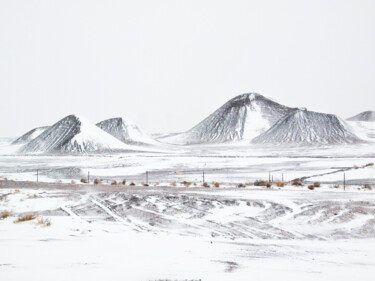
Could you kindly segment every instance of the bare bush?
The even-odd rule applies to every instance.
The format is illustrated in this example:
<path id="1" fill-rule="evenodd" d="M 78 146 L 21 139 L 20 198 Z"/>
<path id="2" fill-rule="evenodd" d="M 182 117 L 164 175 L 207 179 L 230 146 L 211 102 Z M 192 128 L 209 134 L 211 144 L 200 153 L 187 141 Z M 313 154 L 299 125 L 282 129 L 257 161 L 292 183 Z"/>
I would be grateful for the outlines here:
<path id="1" fill-rule="evenodd" d="M 363 188 L 368 190 L 372 190 L 372 188 L 369 184 L 365 184 L 363 187 Z"/>
<path id="2" fill-rule="evenodd" d="M 193 182 L 183 181 L 182 183 L 185 187 L 189 187 L 192 183 Z"/>
<path id="3" fill-rule="evenodd" d="M 132 182 L 128 185 L 132 186 L 135 186 L 135 183 Z"/>
<path id="4" fill-rule="evenodd" d="M 308 185 L 308 189 L 313 190 L 314 190 L 315 186 L 316 185 Z"/>
<path id="5" fill-rule="evenodd" d="M 314 182 L 313 186 L 316 188 L 319 188 L 320 187 L 320 183 L 318 182 Z"/>
<path id="6" fill-rule="evenodd" d="M 36 216 L 37 218 L 39 214 L 38 213 L 32 214 L 34 213 L 30 213 L 23 216 L 19 217 L 18 218 L 16 221 L 13 222 L 16 223 L 23 222 L 32 220 L 36 218 Z"/>
<path id="7" fill-rule="evenodd" d="M 220 187 L 220 183 L 216 182 L 212 184 L 217 188 L 219 188 Z"/>
<path id="8" fill-rule="evenodd" d="M 95 179 L 94 181 L 94 185 L 95 183 L 96 185 L 101 183 L 102 182 L 98 179 Z"/>
<path id="9" fill-rule="evenodd" d="M 203 185 L 203 187 L 209 188 L 211 186 L 206 182 L 204 182 Z"/>
<path id="10" fill-rule="evenodd" d="M 336 184 L 337 185 L 332 186 L 337 189 L 340 187 L 340 186 Z"/>
<path id="11" fill-rule="evenodd" d="M 284 187 L 287 183 L 283 181 L 279 180 L 275 180 L 274 183 L 277 187 Z"/>
<path id="12" fill-rule="evenodd" d="M 118 185 L 118 182 L 115 180 L 111 182 L 111 185 Z"/>
<path id="13" fill-rule="evenodd" d="M 301 179 L 297 178 L 298 179 L 293 179 L 291 182 L 292 185 L 295 186 L 303 186 L 303 183 Z"/>
<path id="14" fill-rule="evenodd" d="M 365 167 L 369 167 L 374 166 L 374 163 L 369 163 L 364 166 Z"/>
<path id="15" fill-rule="evenodd" d="M 7 218 L 10 214 L 10 212 L 8 211 L 2 211 L 1 214 L 1 218 L 3 219 Z"/>
<path id="16" fill-rule="evenodd" d="M 261 180 L 257 180 L 254 182 L 254 186 L 266 186 L 270 183 L 267 181 Z"/>
<path id="17" fill-rule="evenodd" d="M 252 182 L 247 182 L 246 181 L 245 186 L 254 186 L 254 183 Z"/>
<path id="18" fill-rule="evenodd" d="M 244 188 L 245 186 L 245 185 L 241 183 L 236 186 L 239 188 Z"/>
<path id="19" fill-rule="evenodd" d="M 38 225 L 42 225 L 48 227 L 49 225 L 50 227 L 52 223 L 51 223 L 50 219 L 46 219 L 42 218 L 38 220 L 37 223 Z"/>
<path id="20" fill-rule="evenodd" d="M 81 179 L 80 182 L 86 184 L 88 183 L 88 180 L 86 179 Z"/>
<path id="21" fill-rule="evenodd" d="M 126 179 L 123 179 L 122 184 L 122 185 L 126 185 L 126 181 L 127 183 Z"/>

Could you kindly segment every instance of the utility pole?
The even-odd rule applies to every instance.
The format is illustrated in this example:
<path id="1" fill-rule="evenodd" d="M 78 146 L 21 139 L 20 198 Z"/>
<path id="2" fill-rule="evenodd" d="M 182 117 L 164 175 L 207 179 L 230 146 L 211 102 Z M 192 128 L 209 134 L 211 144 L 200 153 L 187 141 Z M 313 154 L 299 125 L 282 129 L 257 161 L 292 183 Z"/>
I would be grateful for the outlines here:
<path id="1" fill-rule="evenodd" d="M 38 182 L 38 168 L 37 170 L 37 184 Z"/>
<path id="2" fill-rule="evenodd" d="M 271 173 L 269 171 L 269 184 L 271 184 Z"/>
<path id="3" fill-rule="evenodd" d="M 146 183 L 148 186 L 148 171 L 146 171 Z"/>

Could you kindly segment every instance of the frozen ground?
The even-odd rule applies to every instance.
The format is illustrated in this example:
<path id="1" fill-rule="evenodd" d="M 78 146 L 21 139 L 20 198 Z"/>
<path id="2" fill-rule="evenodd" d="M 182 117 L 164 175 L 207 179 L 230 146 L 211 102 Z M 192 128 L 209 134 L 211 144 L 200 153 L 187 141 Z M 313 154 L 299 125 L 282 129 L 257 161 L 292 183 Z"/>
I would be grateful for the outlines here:
<path id="1" fill-rule="evenodd" d="M 269 147 L 267 148 L 244 145 L 233 147 L 229 145 L 178 147 L 169 147 L 169 152 L 157 153 L 133 153 L 109 155 L 60 156 L 22 155 L 3 153 L 0 157 L 0 212 L 9 211 L 9 216 L 0 220 L 0 280 L 159 280 L 372 280 L 375 266 L 375 167 L 367 164 L 375 162 L 375 145 L 308 148 Z M 252 186 L 237 188 L 238 183 L 252 182 L 258 179 L 268 180 L 269 176 L 287 181 L 296 178 L 305 178 L 305 187 L 288 186 L 270 189 Z M 31 212 L 39 215 L 35 220 L 13 223 L 17 218 Z M 319 180 L 322 187 L 308 190 L 306 185 Z M 127 179 L 126 187 L 109 185 L 114 180 L 119 181 Z M 79 183 L 80 178 L 86 178 L 89 171 L 91 185 Z M 42 218 L 51 220 L 51 226 L 36 223 Z M 210 188 L 202 188 L 203 171 Z M 96 178 L 103 179 L 103 184 L 95 185 L 91 182 Z M 145 172 L 148 171 L 148 187 L 141 186 L 141 182 L 146 182 Z M 346 176 L 346 190 L 342 189 L 344 172 Z M 190 187 L 185 187 L 181 181 L 192 181 Z M 220 188 L 212 187 L 214 182 L 220 182 Z M 362 188 L 365 184 L 371 185 L 373 190 Z M 40 182 L 36 183 L 36 169 Z M 137 186 L 128 186 L 133 181 Z"/>
<path id="2" fill-rule="evenodd" d="M 0 220 L 0 280 L 216 280 L 305 280 L 373 280 L 375 263 L 375 192 L 355 189 L 350 191 L 322 188 L 311 191 L 304 188 L 284 189 L 193 188 L 97 186 L 1 181 L 0 211 L 10 211 L 9 217 Z M 40 217 L 30 221 L 14 223 L 17 218 L 31 212 L 38 213 Z M 51 220 L 51 226 L 38 225 L 37 221 L 42 218 Z"/>

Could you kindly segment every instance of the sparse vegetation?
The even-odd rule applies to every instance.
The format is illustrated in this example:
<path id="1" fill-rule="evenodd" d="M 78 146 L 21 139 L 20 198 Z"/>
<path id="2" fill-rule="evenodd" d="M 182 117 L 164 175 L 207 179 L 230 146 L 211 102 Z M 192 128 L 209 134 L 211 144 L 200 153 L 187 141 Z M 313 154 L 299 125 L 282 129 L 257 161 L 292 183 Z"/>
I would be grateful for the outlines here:
<path id="1" fill-rule="evenodd" d="M 337 189 L 340 187 L 340 186 L 336 184 L 337 185 L 332 186 Z"/>
<path id="2" fill-rule="evenodd" d="M 98 179 L 95 179 L 94 181 L 94 185 L 95 183 L 96 185 L 101 183 L 102 182 Z"/>
<path id="3" fill-rule="evenodd" d="M 366 184 L 362 187 L 367 190 L 372 190 L 372 186 L 368 184 Z"/>
<path id="4" fill-rule="evenodd" d="M 37 223 L 38 225 L 47 226 L 45 227 L 51 226 L 51 222 L 50 219 L 46 219 L 43 218 L 39 219 L 38 219 Z"/>
<path id="5" fill-rule="evenodd" d="M 88 180 L 86 179 L 81 179 L 80 182 L 86 184 L 88 183 Z"/>
<path id="6" fill-rule="evenodd" d="M 291 182 L 292 185 L 295 186 L 303 186 L 303 183 L 301 179 L 297 178 L 298 179 L 293 179 Z"/>
<path id="7" fill-rule="evenodd" d="M 212 184 L 217 188 L 219 188 L 220 187 L 220 183 L 216 182 Z"/>
<path id="8" fill-rule="evenodd" d="M 192 183 L 193 182 L 183 181 L 182 183 L 185 187 L 189 187 Z"/>
<path id="9" fill-rule="evenodd" d="M 246 181 L 245 186 L 254 186 L 254 183 L 252 182 L 247 182 Z"/>
<path id="10" fill-rule="evenodd" d="M 374 163 L 369 163 L 364 166 L 365 167 L 369 167 L 374 166 Z"/>
<path id="11" fill-rule="evenodd" d="M 270 183 L 267 181 L 261 180 L 257 180 L 254 182 L 254 186 L 266 186 Z"/>
<path id="12" fill-rule="evenodd" d="M 175 187 L 177 185 L 175 181 L 174 181 L 170 183 L 170 185 Z"/>
<path id="13" fill-rule="evenodd" d="M 7 218 L 10 214 L 10 212 L 8 211 L 2 211 L 1 214 L 1 219 L 3 219 Z"/>
<path id="14" fill-rule="evenodd" d="M 30 213 L 23 216 L 19 217 L 18 218 L 15 222 L 14 220 L 14 223 L 18 223 L 32 220 L 36 218 L 36 216 L 37 218 L 39 214 L 37 213 Z"/>
<path id="15" fill-rule="evenodd" d="M 132 182 L 128 185 L 132 186 L 135 186 L 135 183 Z"/>
<path id="16" fill-rule="evenodd" d="M 245 186 L 245 185 L 241 183 L 236 186 L 239 188 L 244 188 Z"/>
<path id="17" fill-rule="evenodd" d="M 204 182 L 203 185 L 203 187 L 209 188 L 211 186 L 206 182 Z"/>
<path id="18" fill-rule="evenodd" d="M 308 185 L 308 189 L 310 190 L 314 190 L 315 189 L 315 185 Z"/>
<path id="19" fill-rule="evenodd" d="M 111 185 L 118 185 L 118 182 L 115 180 L 111 182 Z"/>
<path id="20" fill-rule="evenodd" d="M 316 188 L 319 188 L 320 187 L 320 183 L 318 182 L 314 182 L 313 186 Z"/>
<path id="21" fill-rule="evenodd" d="M 288 183 L 280 180 L 275 180 L 274 183 L 277 187 L 283 187 Z"/>
<path id="22" fill-rule="evenodd" d="M 126 181 L 127 183 L 126 179 L 123 179 L 122 184 L 122 185 L 126 185 Z"/>

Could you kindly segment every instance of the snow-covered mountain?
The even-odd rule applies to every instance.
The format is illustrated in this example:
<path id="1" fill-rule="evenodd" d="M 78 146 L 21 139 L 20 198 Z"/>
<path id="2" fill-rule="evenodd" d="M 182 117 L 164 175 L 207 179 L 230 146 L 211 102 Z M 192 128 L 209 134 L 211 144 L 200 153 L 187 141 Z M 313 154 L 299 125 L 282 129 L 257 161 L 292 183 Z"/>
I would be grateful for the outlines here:
<path id="1" fill-rule="evenodd" d="M 18 138 L 11 143 L 13 144 L 24 144 L 29 142 L 37 137 L 42 133 L 49 127 L 47 126 L 43 127 L 41 127 L 35 128 L 29 131 Z"/>
<path id="2" fill-rule="evenodd" d="M 360 121 L 371 122 L 375 122 L 375 111 L 365 111 L 346 120 L 351 121 Z"/>
<path id="3" fill-rule="evenodd" d="M 36 138 L 32 140 L 20 149 L 20 153 L 77 153 L 98 152 L 111 151 L 126 150 L 130 147 L 120 141 L 102 130 L 81 116 L 73 115 L 69 115 L 48 128 Z"/>
<path id="4" fill-rule="evenodd" d="M 132 144 L 136 145 L 141 144 L 155 144 L 159 143 L 152 138 L 142 130 L 135 124 L 123 118 L 112 118 L 98 123 L 97 126 L 119 140 L 127 144 Z"/>
<path id="5" fill-rule="evenodd" d="M 163 142 L 175 144 L 189 144 L 212 143 L 220 143 L 232 141 L 250 140 L 267 130 L 278 120 L 285 115 L 289 113 L 292 109 L 277 103 L 257 93 L 250 93 L 240 95 L 230 100 L 193 128 L 186 132 L 173 135 L 157 139 Z"/>
<path id="6" fill-rule="evenodd" d="M 326 114 L 309 111 L 305 109 L 295 109 L 287 115 L 282 118 L 278 121 L 268 130 L 254 139 L 253 139 L 252 143 L 257 144 L 264 144 L 268 143 L 277 144 L 283 143 L 298 144 L 333 144 L 356 143 L 361 141 L 352 131 L 352 129 L 346 122 L 334 115 L 330 114 Z"/>

